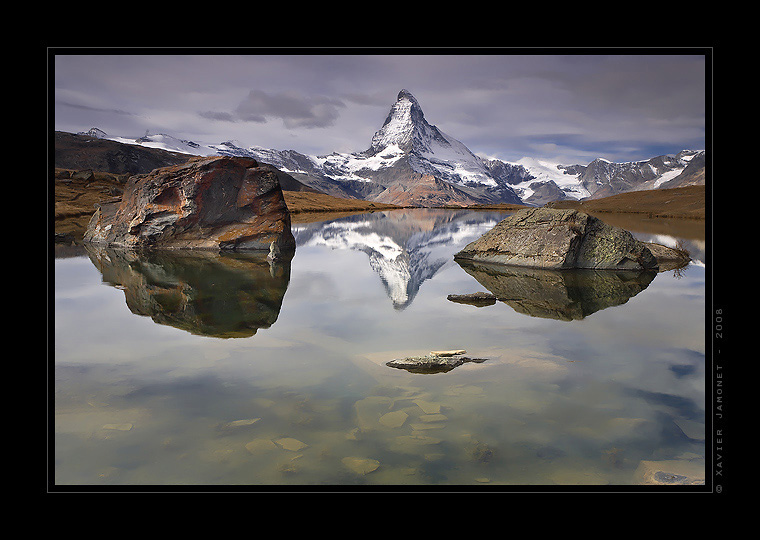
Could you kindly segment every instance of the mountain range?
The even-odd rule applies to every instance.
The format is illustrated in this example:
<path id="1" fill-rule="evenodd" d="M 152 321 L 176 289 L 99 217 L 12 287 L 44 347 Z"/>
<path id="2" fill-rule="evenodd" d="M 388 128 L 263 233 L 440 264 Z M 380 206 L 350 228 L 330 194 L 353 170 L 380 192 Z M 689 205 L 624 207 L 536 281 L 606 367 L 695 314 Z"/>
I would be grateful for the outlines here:
<path id="1" fill-rule="evenodd" d="M 274 166 L 307 186 L 322 192 L 340 197 L 403 205 L 429 206 L 512 203 L 538 206 L 555 200 L 600 198 L 628 191 L 705 184 L 705 151 L 683 150 L 674 156 L 663 155 L 636 162 L 614 163 L 599 157 L 587 165 L 566 165 L 528 158 L 513 163 L 477 156 L 462 143 L 428 122 L 418 101 L 408 90 L 402 89 L 379 130 L 375 133 L 367 149 L 359 152 L 311 156 L 292 150 L 276 150 L 255 146 L 243 147 L 231 140 L 212 145 L 186 140 L 167 134 L 150 134 L 134 139 L 112 136 L 97 128 L 81 133 L 95 138 L 195 155 L 223 155 L 252 157 Z"/>

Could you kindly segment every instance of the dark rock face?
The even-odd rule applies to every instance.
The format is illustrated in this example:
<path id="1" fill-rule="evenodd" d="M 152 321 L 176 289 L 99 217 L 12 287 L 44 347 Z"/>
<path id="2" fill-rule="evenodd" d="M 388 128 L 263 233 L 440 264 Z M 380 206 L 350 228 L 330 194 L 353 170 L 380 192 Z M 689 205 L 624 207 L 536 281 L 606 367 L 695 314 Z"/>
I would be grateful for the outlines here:
<path id="1" fill-rule="evenodd" d="M 507 265 L 555 269 L 578 268 L 629 270 L 657 269 L 659 263 L 643 242 L 636 240 L 629 231 L 609 225 L 594 217 L 576 210 L 564 210 L 545 208 L 532 208 L 519 211 L 503 220 L 480 238 L 469 244 L 461 251 L 455 255 L 455 259 L 468 260 Z"/>
<path id="2" fill-rule="evenodd" d="M 146 248 L 246 250 L 269 251 L 272 243 L 279 252 L 292 252 L 295 248 L 295 241 L 290 228 L 290 215 L 276 174 L 271 167 L 261 166 L 254 158 L 214 157 L 194 159 L 185 164 L 157 169 L 145 175 L 133 176 L 128 181 L 120 204 L 101 205 L 91 219 L 84 237 L 84 242 L 132 249 Z"/>

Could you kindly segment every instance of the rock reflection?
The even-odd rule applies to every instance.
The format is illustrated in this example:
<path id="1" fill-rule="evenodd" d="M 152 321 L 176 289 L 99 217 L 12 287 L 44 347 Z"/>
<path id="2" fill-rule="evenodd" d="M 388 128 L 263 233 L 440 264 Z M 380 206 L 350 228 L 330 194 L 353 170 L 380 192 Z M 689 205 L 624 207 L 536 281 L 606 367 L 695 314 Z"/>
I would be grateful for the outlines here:
<path id="1" fill-rule="evenodd" d="M 569 321 L 582 319 L 598 311 L 625 303 L 648 286 L 657 274 L 653 271 L 620 271 L 580 269 L 557 271 L 553 270 L 500 266 L 457 260 L 459 265 L 500 301 L 506 303 L 516 311 L 529 316 Z"/>
<path id="2" fill-rule="evenodd" d="M 150 317 L 156 323 L 175 327 L 194 334 L 222 338 L 237 338 L 254 336 L 259 328 L 268 328 L 277 320 L 290 279 L 291 261 L 287 258 L 270 264 L 264 253 L 163 250 L 141 252 L 89 246 L 87 250 L 90 259 L 102 275 L 103 282 L 123 290 L 128 308 L 135 314 Z"/>

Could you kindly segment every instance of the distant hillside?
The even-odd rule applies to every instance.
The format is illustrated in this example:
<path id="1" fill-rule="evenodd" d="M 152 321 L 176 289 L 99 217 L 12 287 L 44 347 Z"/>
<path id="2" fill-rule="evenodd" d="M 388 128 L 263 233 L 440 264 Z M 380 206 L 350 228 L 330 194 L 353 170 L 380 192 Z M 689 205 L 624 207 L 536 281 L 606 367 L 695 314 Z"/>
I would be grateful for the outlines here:
<path id="1" fill-rule="evenodd" d="M 591 199 L 579 201 L 573 200 L 565 200 L 548 203 L 546 207 L 557 208 L 573 208 L 589 213 L 598 212 L 602 213 L 607 212 L 643 214 L 659 218 L 671 217 L 676 218 L 705 219 L 705 209 L 706 189 L 704 185 L 694 185 L 685 187 L 627 192 L 599 199 Z"/>
<path id="2" fill-rule="evenodd" d="M 157 149 L 125 144 L 105 139 L 101 139 L 89 136 L 56 131 L 54 145 L 54 167 L 73 170 L 83 170 L 87 169 L 117 174 L 145 174 L 156 168 L 180 164 L 195 156 Z"/>
<path id="3" fill-rule="evenodd" d="M 194 155 L 124 143 L 83 134 L 78 134 L 56 131 L 54 147 L 54 167 L 59 169 L 78 170 L 89 170 L 106 173 L 131 175 L 148 173 L 156 168 L 176 165 L 198 157 Z M 282 189 L 286 191 L 302 191 L 318 193 L 321 192 L 300 182 L 288 174 L 272 166 L 277 173 Z"/>
<path id="4" fill-rule="evenodd" d="M 293 214 L 319 212 L 354 212 L 361 211 L 368 212 L 380 210 L 398 209 L 403 207 L 397 205 L 353 199 L 338 198 L 327 194 L 290 191 L 284 191 L 283 195 L 290 211 Z"/>

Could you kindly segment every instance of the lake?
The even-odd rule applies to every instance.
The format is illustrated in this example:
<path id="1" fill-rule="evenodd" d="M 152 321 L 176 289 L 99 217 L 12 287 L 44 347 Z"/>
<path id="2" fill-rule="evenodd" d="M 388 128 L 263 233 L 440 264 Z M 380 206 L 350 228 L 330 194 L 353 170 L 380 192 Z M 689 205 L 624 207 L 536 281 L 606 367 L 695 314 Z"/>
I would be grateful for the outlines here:
<path id="1" fill-rule="evenodd" d="M 52 479 L 56 486 L 236 486 L 253 490 L 317 488 L 374 489 L 379 486 L 438 487 L 468 491 L 536 486 L 631 486 L 653 477 L 677 490 L 684 479 L 705 478 L 705 239 L 631 230 L 643 240 L 687 247 L 693 260 L 684 268 L 652 274 L 520 271 L 459 265 L 452 255 L 509 214 L 501 212 L 420 209 L 387 211 L 292 225 L 298 248 L 292 260 L 269 265 L 262 255 L 158 252 L 141 256 L 119 250 L 91 249 L 54 260 L 51 422 L 54 429 Z M 385 365 L 392 359 L 460 348 L 477 359 L 445 372 L 419 373 Z M 446 296 L 489 291 L 501 298 L 491 305 L 478 306 L 450 301 Z M 667 477 L 661 470 L 680 471 Z"/>

